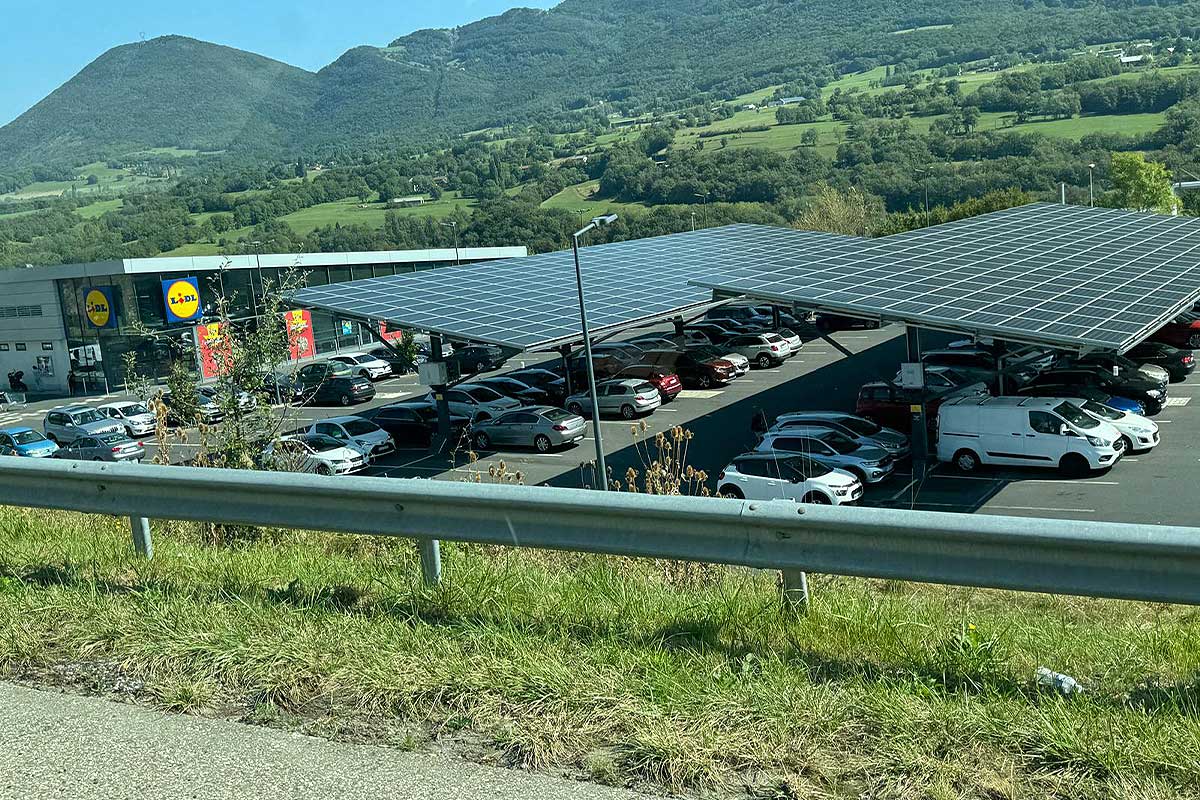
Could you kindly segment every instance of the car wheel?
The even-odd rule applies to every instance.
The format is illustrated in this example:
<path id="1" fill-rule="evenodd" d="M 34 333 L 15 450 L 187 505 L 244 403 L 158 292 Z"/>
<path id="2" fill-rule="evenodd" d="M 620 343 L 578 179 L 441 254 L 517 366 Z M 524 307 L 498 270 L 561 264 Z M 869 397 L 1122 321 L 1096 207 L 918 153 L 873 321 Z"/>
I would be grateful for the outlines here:
<path id="1" fill-rule="evenodd" d="M 473 438 L 477 450 L 487 450 L 490 446 L 490 438 L 485 432 L 477 432 Z"/>
<path id="2" fill-rule="evenodd" d="M 578 416 L 582 416 L 583 412 L 583 409 L 581 404 L 577 402 L 572 402 L 567 405 L 567 411 Z"/>
<path id="3" fill-rule="evenodd" d="M 1188 338 L 1188 348 L 1193 350 L 1200 349 L 1200 333 L 1191 333 Z"/>
<path id="4" fill-rule="evenodd" d="M 623 419 L 630 420 L 634 419 L 636 415 L 635 409 L 631 406 L 626 404 L 621 407 L 620 412 Z"/>
<path id="5" fill-rule="evenodd" d="M 338 401 L 342 406 L 349 406 L 352 402 L 352 396 L 348 393 L 344 393 L 339 396 Z"/>
<path id="6" fill-rule="evenodd" d="M 976 472 L 980 466 L 979 457 L 974 451 L 968 449 L 964 449 L 957 452 L 954 456 L 953 462 L 960 471 L 966 473 Z"/>
<path id="7" fill-rule="evenodd" d="M 94 457 L 90 460 L 97 462 L 101 462 L 104 460 L 100 457 Z"/>
<path id="8" fill-rule="evenodd" d="M 713 383 L 711 376 L 704 374 L 700 374 L 697 379 L 697 384 L 700 389 L 710 389 Z"/>
<path id="9" fill-rule="evenodd" d="M 51 434 L 47 434 L 47 438 L 58 446 L 59 442 L 55 435 Z"/>
<path id="10" fill-rule="evenodd" d="M 332 474 L 332 468 L 325 464 L 319 464 L 316 469 L 316 474 L 320 475 L 327 476 Z"/>
<path id="11" fill-rule="evenodd" d="M 1133 452 L 1134 448 L 1134 444 L 1132 440 L 1126 435 L 1122 435 L 1120 438 L 1124 446 L 1124 452 L 1129 453 Z"/>
<path id="12" fill-rule="evenodd" d="M 1065 474 L 1072 477 L 1079 477 L 1087 475 L 1090 470 L 1090 465 L 1085 457 L 1076 453 L 1069 453 L 1064 455 L 1060 462 L 1060 470 Z"/>
<path id="13" fill-rule="evenodd" d="M 552 447 L 552 442 L 546 435 L 542 434 L 534 438 L 534 448 L 540 453 L 548 453 Z"/>
<path id="14" fill-rule="evenodd" d="M 832 505 L 830 498 L 819 492 L 811 492 L 802 499 L 802 502 L 811 504 L 822 505 Z"/>
<path id="15" fill-rule="evenodd" d="M 727 498 L 740 499 L 744 499 L 744 494 L 738 487 L 730 485 L 721 487 L 718 491 L 718 494 Z"/>
<path id="16" fill-rule="evenodd" d="M 764 369 L 771 367 L 773 362 L 771 357 L 768 354 L 764 353 L 758 356 L 756 360 L 757 365 L 761 368 Z"/>

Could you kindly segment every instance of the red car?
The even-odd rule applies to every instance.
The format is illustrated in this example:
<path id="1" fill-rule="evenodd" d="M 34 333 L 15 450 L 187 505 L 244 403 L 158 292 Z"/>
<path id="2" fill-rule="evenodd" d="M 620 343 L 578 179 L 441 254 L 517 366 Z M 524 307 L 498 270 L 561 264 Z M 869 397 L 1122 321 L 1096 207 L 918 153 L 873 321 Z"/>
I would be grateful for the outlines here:
<path id="1" fill-rule="evenodd" d="M 1178 318 L 1165 326 L 1151 336 L 1151 340 L 1186 349 L 1200 349 L 1200 319 L 1189 316 Z"/>
<path id="2" fill-rule="evenodd" d="M 854 413 L 885 427 L 911 434 L 912 428 L 912 405 L 920 403 L 923 397 L 925 401 L 926 423 L 932 433 L 936 423 L 938 409 L 944 400 L 956 396 L 971 394 L 987 394 L 986 386 L 981 383 L 971 384 L 941 395 L 938 390 L 927 388 L 923 390 L 895 387 L 881 381 L 868 383 L 860 388 Z"/>
<path id="3" fill-rule="evenodd" d="M 677 375 L 667 372 L 656 366 L 644 364 L 636 364 L 625 368 L 615 375 L 613 379 L 642 379 L 652 384 L 659 392 L 664 403 L 673 400 L 683 389 L 682 383 Z"/>

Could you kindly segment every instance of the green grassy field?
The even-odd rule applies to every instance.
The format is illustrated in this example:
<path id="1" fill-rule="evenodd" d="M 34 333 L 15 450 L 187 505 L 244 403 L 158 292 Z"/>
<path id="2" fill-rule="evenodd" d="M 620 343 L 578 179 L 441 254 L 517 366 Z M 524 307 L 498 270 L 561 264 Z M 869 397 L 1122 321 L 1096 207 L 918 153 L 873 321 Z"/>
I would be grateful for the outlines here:
<path id="1" fill-rule="evenodd" d="M 98 201 L 76 209 L 76 213 L 81 217 L 85 219 L 95 219 L 110 211 L 119 210 L 123 205 L 124 201 L 119 198 Z"/>
<path id="2" fill-rule="evenodd" d="M 801 618 L 781 609 L 775 575 L 770 572 L 446 544 L 443 549 L 446 583 L 434 590 L 422 587 L 414 544 L 401 540 L 273 531 L 214 546 L 211 532 L 189 525 L 155 526 L 155 559 L 135 558 L 124 520 L 0 508 L 0 667 L 25 679 L 107 694 L 120 682 L 138 701 L 167 710 L 216 716 L 360 742 L 395 743 L 409 749 L 462 746 L 469 757 L 636 788 L 721 798 L 793 798 L 1167 800 L 1195 798 L 1200 779 L 1200 622 L 1194 608 L 812 576 L 813 607 Z M 1087 691 L 1065 698 L 1037 688 L 1032 676 L 1043 665 L 1074 675 Z"/>
<path id="3" fill-rule="evenodd" d="M 149 183 L 160 182 L 160 179 L 133 174 L 126 170 L 110 168 L 105 162 L 95 162 L 75 169 L 78 180 L 36 182 L 23 187 L 17 191 L 0 195 L 0 201 L 28 199 L 49 196 L 56 196 L 72 192 L 84 195 L 99 192 L 121 192 L 144 186 Z M 89 185 L 86 178 L 91 175 L 97 176 L 97 183 Z"/>
<path id="4" fill-rule="evenodd" d="M 607 213 L 619 213 L 631 209 L 644 209 L 646 205 L 638 203 L 630 204 L 596 197 L 599 181 L 590 181 L 574 186 L 568 187 L 542 203 L 541 207 L 549 209 L 563 209 L 574 212 L 583 211 L 588 215 L 595 216 Z"/>
<path id="5" fill-rule="evenodd" d="M 427 201 L 423 206 L 408 208 L 392 208 L 377 202 L 367 203 L 365 209 L 356 197 L 306 208 L 280 218 L 299 234 L 305 235 L 320 227 L 336 224 L 349 225 L 364 225 L 375 228 L 383 227 L 386 213 L 391 212 L 399 216 L 445 218 L 459 210 L 469 212 L 476 202 L 471 199 L 463 198 L 457 192 L 447 192 L 437 201 Z"/>

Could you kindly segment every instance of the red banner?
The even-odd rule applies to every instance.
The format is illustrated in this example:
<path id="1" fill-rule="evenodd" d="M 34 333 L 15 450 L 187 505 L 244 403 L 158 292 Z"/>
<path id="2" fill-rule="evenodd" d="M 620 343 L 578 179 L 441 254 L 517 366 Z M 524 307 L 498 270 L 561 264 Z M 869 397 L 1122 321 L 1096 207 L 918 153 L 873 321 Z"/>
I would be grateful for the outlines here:
<path id="1" fill-rule="evenodd" d="M 291 310 L 283 313 L 287 330 L 291 360 L 297 360 L 315 355 L 315 343 L 311 313 L 306 310 Z"/>
<path id="2" fill-rule="evenodd" d="M 380 321 L 379 327 L 380 336 L 383 341 L 389 343 L 397 343 L 403 340 L 405 333 L 403 330 L 389 331 L 387 323 Z"/>
<path id="3" fill-rule="evenodd" d="M 222 336 L 220 323 L 200 324 L 195 327 L 196 340 L 198 348 L 201 376 L 206 379 L 219 377 L 231 366 L 232 354 L 230 348 L 230 342 Z"/>

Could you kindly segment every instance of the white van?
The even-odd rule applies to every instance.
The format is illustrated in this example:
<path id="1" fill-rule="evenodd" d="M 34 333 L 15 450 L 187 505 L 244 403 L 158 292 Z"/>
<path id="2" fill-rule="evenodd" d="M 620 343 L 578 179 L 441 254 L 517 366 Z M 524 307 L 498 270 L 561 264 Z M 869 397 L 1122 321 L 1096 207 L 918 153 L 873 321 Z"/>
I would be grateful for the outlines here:
<path id="1" fill-rule="evenodd" d="M 962 397 L 946 401 L 939 407 L 937 453 L 938 461 L 955 464 L 962 472 L 973 472 L 983 464 L 991 465 L 1056 467 L 1075 474 L 1110 468 L 1121 457 L 1125 446 L 1119 431 L 1111 424 L 1096 419 L 1068 400 L 1052 398 L 998 397 Z"/>

